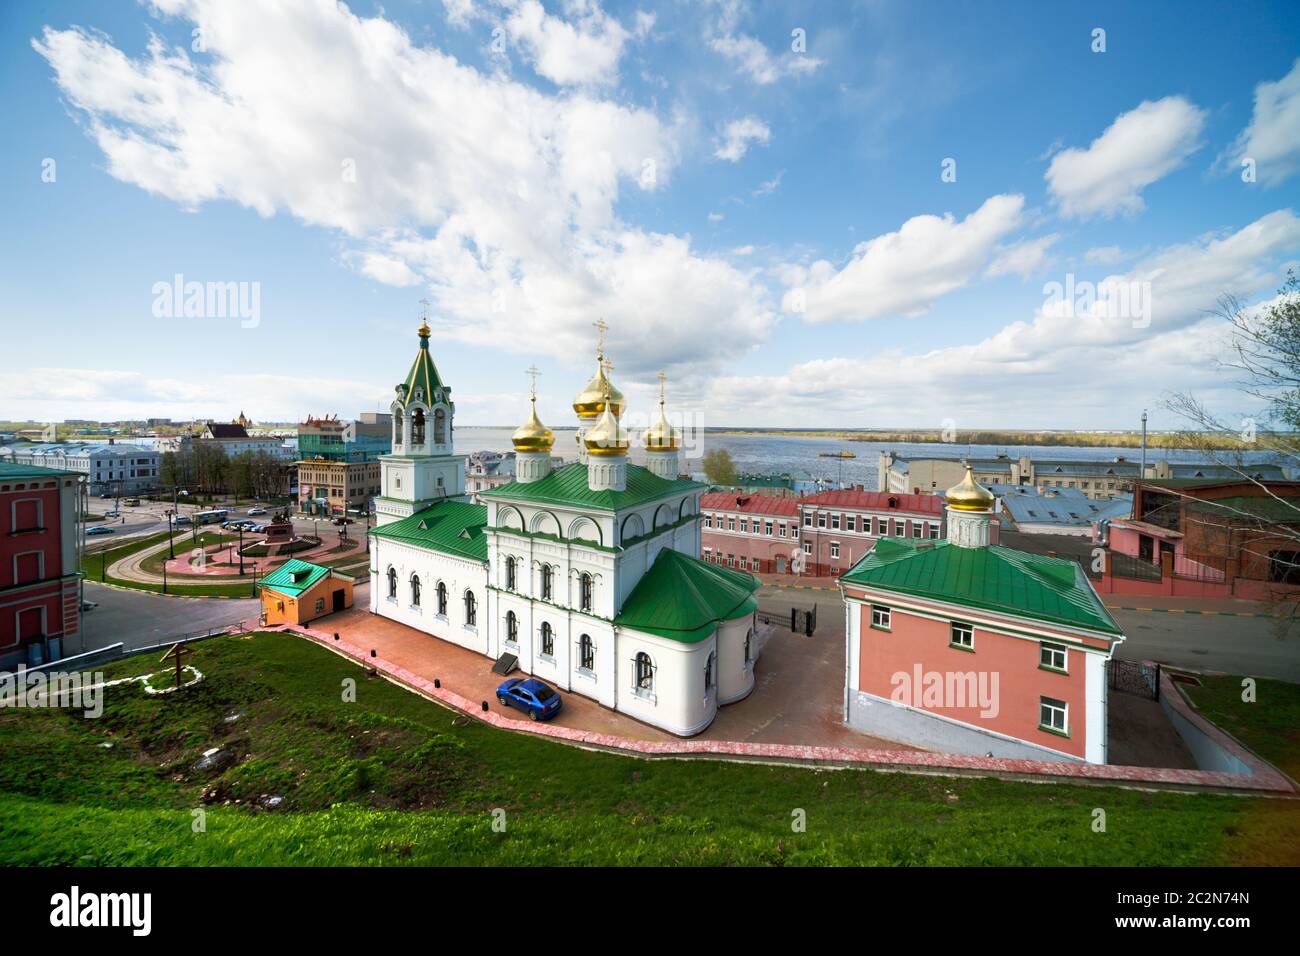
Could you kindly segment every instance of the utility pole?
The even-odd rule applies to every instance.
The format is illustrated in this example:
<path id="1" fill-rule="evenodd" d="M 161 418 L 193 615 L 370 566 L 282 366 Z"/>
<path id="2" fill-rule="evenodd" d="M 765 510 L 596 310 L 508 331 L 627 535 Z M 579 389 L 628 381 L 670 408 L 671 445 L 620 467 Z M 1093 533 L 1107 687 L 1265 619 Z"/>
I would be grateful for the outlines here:
<path id="1" fill-rule="evenodd" d="M 1146 449 L 1147 451 L 1147 412 L 1144 408 L 1141 418 L 1142 427 L 1141 430 L 1141 459 L 1139 479 L 1145 479 Z"/>

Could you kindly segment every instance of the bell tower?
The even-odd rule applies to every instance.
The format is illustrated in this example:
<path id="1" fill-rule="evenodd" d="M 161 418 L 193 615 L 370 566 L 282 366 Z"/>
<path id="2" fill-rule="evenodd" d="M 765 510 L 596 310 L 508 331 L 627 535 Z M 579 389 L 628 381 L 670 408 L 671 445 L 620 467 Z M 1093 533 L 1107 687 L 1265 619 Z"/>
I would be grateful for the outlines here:
<path id="1" fill-rule="evenodd" d="M 392 452 L 380 458 L 382 481 L 381 495 L 376 498 L 376 523 L 380 526 L 409 516 L 447 498 L 463 498 L 465 483 L 464 459 L 454 454 L 453 429 L 454 405 L 450 396 L 451 388 L 443 384 L 429 350 L 430 329 L 424 314 L 418 331 L 419 347 L 407 377 L 395 389 L 395 397 L 390 407 L 392 418 Z"/>

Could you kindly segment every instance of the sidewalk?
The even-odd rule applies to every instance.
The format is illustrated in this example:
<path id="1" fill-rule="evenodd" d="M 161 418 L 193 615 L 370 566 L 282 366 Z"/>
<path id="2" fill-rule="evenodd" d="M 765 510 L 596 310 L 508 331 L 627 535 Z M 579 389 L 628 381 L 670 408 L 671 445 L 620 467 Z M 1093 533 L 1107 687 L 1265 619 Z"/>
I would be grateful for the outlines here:
<path id="1" fill-rule="evenodd" d="M 1236 616 L 1265 617 L 1276 617 L 1268 603 L 1231 598 L 1158 596 L 1103 594 L 1102 599 L 1107 609 L 1142 610 L 1160 612 Z"/>

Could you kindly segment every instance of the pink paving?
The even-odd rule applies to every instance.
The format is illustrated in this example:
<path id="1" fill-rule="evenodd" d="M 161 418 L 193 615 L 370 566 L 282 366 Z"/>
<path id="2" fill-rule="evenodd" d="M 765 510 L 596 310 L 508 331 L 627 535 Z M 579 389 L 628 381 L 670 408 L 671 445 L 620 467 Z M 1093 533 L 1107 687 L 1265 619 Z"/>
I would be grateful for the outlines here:
<path id="1" fill-rule="evenodd" d="M 583 704 L 642 731 L 638 736 L 581 729 L 561 723 L 534 723 L 505 716 L 493 708 L 490 695 L 474 701 L 384 656 L 370 657 L 371 648 L 333 637 L 333 630 L 286 626 L 274 630 L 297 634 L 374 670 L 400 685 L 497 728 L 541 736 L 568 743 L 646 757 L 708 756 L 743 760 L 1011 778 L 1142 787 L 1297 796 L 1297 785 L 1221 732 L 1222 739 L 1256 772 L 1250 775 L 1203 771 L 990 758 L 900 749 L 879 749 L 695 738 L 685 741 L 652 729 L 573 695 L 566 695 L 566 707 L 578 711 L 583 723 L 593 726 L 582 714 Z M 403 652 L 399 642 L 385 641 L 385 654 Z M 422 641 L 431 639 L 392 622 L 384 621 Z M 479 663 L 483 657 L 463 651 Z M 484 712 L 481 701 L 490 701 Z"/>

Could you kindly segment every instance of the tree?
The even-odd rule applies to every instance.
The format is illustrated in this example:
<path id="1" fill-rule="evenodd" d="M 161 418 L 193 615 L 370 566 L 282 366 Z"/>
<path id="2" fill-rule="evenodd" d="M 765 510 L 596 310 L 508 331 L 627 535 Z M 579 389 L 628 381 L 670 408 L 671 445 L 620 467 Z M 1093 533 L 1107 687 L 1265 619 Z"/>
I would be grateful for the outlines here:
<path id="1" fill-rule="evenodd" d="M 737 480 L 737 471 L 732 458 L 726 449 L 715 449 L 704 454 L 703 465 L 707 480 L 713 485 L 734 485 Z"/>
<path id="2" fill-rule="evenodd" d="M 1189 518 L 1207 539 L 1218 539 L 1221 559 L 1240 554 L 1269 561 L 1273 575 L 1285 582 L 1300 581 L 1300 498 L 1278 494 L 1250 472 L 1245 452 L 1268 452 L 1289 470 L 1300 467 L 1300 309 L 1300 279 L 1292 269 L 1276 297 L 1266 304 L 1247 307 L 1233 294 L 1222 295 L 1212 313 L 1228 323 L 1225 357 L 1217 365 L 1235 374 L 1240 391 L 1259 408 L 1232 417 L 1216 412 L 1192 393 L 1174 393 L 1164 404 L 1192 426 L 1179 434 L 1178 446 L 1196 449 L 1261 490 L 1258 499 L 1226 499 L 1207 508 L 1199 505 Z M 1300 594 L 1290 587 L 1275 587 L 1271 597 L 1281 634 L 1300 616 Z M 1194 496 L 1167 487 L 1172 509 Z"/>

